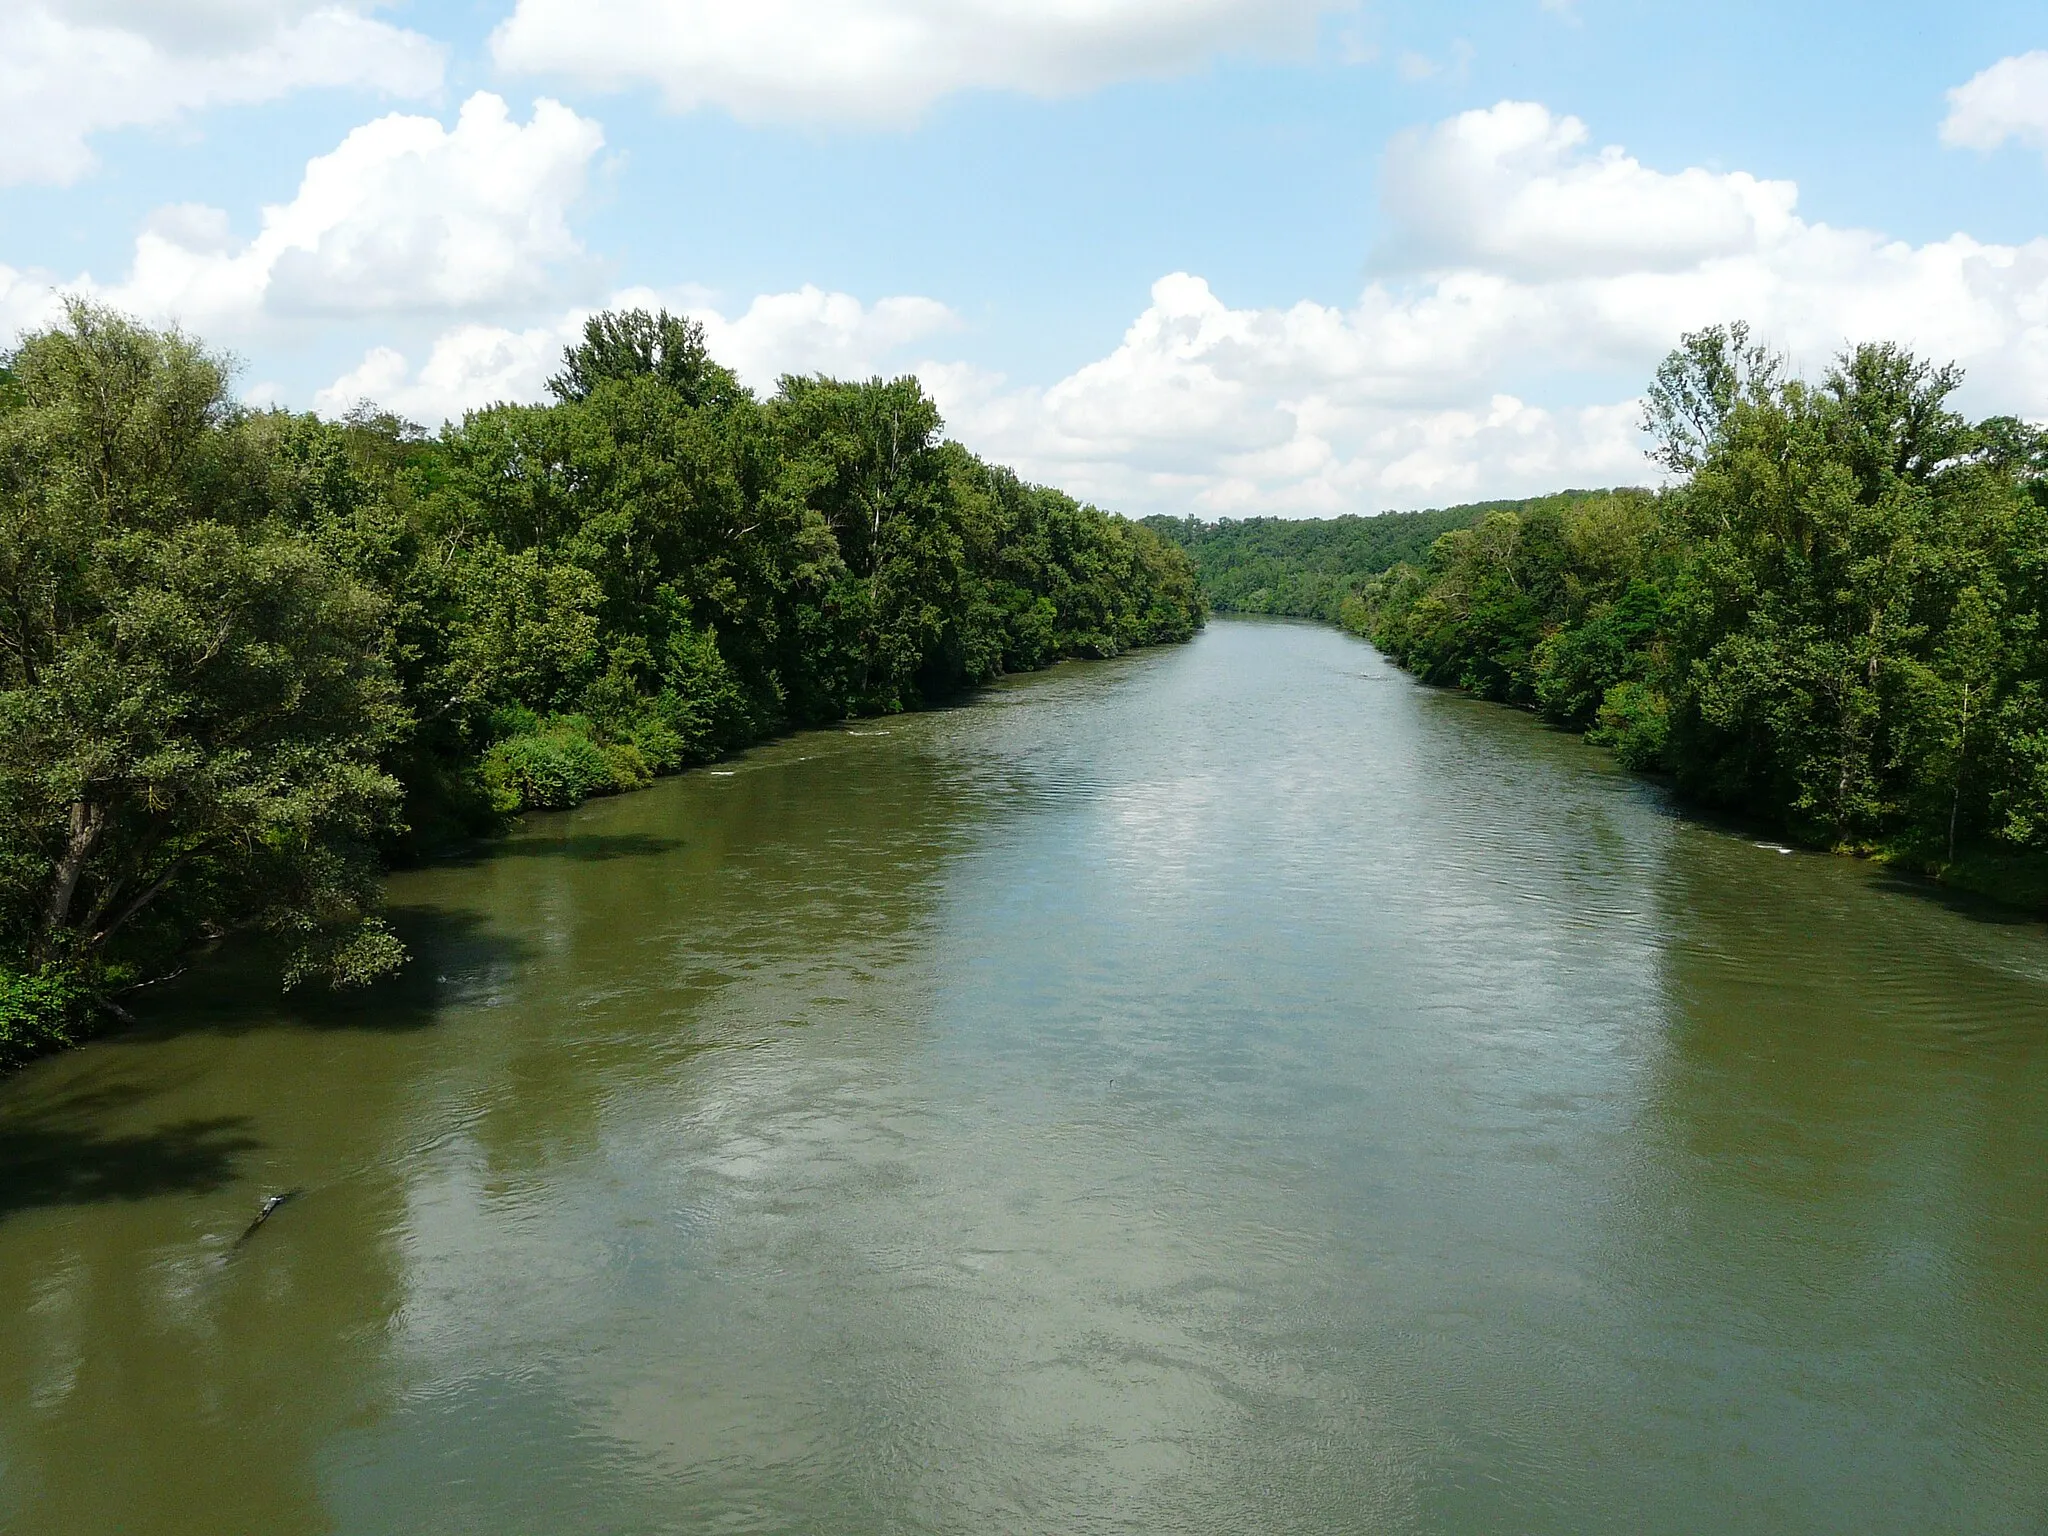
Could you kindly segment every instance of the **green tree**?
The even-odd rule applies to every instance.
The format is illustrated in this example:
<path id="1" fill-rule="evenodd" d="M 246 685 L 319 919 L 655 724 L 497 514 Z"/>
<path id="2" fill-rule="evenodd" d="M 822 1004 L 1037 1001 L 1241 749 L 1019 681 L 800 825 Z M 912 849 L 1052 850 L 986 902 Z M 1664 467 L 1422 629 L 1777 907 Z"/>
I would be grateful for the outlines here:
<path id="1" fill-rule="evenodd" d="M 412 857 L 495 828 L 508 813 L 629 789 L 789 726 L 912 707 L 1002 672 L 1188 636 L 1203 616 L 1189 560 L 1150 532 L 986 464 L 940 437 L 939 414 L 914 381 L 792 379 L 762 402 L 712 359 L 694 322 L 640 311 L 595 316 L 565 355 L 552 406 L 496 405 L 432 436 L 366 402 L 338 421 L 233 406 L 221 362 L 187 339 L 78 306 L 0 361 L 0 931 L 0 1057 L 78 1028 L 79 1010 L 166 970 L 197 941 L 254 926 L 291 939 L 286 977 L 362 981 L 399 962 L 398 942 L 377 922 L 378 856 Z"/>
<path id="2" fill-rule="evenodd" d="M 603 381 L 650 377 L 691 405 L 729 405 L 744 393 L 733 373 L 710 358 L 702 325 L 693 319 L 674 316 L 665 309 L 652 314 L 643 309 L 599 313 L 585 321 L 582 342 L 565 349 L 563 370 L 549 379 L 549 390 L 561 401 L 587 399 Z"/>
<path id="3" fill-rule="evenodd" d="M 271 503 L 266 425 L 229 405 L 222 363 L 176 332 L 151 332 L 91 305 L 72 303 L 62 325 L 27 337 L 5 362 L 16 384 L 0 417 L 0 856 L 6 870 L 0 963 L 17 971 L 71 975 L 103 997 L 176 957 L 195 934 L 259 927 L 292 940 L 286 978 L 359 982 L 392 968 L 403 952 L 379 919 L 373 837 L 393 813 L 399 788 L 378 761 L 408 722 L 388 661 L 384 602 Z"/>
<path id="4" fill-rule="evenodd" d="M 2048 855 L 2048 433 L 2005 416 L 1972 425 L 1950 406 L 1961 374 L 1884 343 L 1848 349 L 1816 384 L 1788 376 L 1782 364 L 1735 325 L 1689 335 L 1658 370 L 1644 414 L 1656 461 L 1682 477 L 1667 493 L 1561 507 L 1551 528 L 1533 514 L 1499 511 L 1439 538 L 1424 562 L 1399 566 L 1368 584 L 1345 610 L 1346 621 L 1424 677 L 1539 710 L 1613 748 L 1628 767 L 1667 770 L 1687 797 L 1740 812 L 1812 843 L 1883 853 L 1976 880 L 1972 871 Z"/>

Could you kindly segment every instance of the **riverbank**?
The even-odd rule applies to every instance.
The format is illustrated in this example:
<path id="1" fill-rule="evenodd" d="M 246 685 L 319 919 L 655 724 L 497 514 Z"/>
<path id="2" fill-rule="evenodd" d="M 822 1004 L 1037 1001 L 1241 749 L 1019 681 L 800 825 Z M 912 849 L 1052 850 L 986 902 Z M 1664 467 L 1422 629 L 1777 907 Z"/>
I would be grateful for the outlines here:
<path id="1" fill-rule="evenodd" d="M 1911 876 L 2019 911 L 2038 920 L 2048 920 L 2048 855 L 1974 855 L 1950 861 L 1921 852 L 1880 851 L 1873 855 L 1877 862 Z"/>
<path id="2" fill-rule="evenodd" d="M 58 972 L 23 974 L 0 968 L 0 1080 L 44 1057 L 135 1026 L 140 1020 L 125 1006 L 113 1006 Z M 729 778 L 736 770 L 720 766 L 743 758 L 749 752 L 809 734 L 876 734 L 851 730 L 852 726 L 970 705 L 984 683 L 889 714 L 853 715 L 839 721 L 807 726 L 787 725 L 706 762 L 646 773 L 637 763 L 633 775 L 607 776 L 556 802 L 501 806 L 501 819 L 489 834 L 420 850 L 392 866 L 393 872 L 429 868 L 439 863 L 487 858 L 493 845 L 516 836 L 526 817 L 572 809 L 596 800 L 648 791 L 663 781 L 692 773 Z M 1024 678 L 1076 662 L 1101 661 L 1158 646 L 1185 643 L 1191 635 L 1144 642 L 1112 651 L 1048 657 L 1032 669 L 1005 675 Z"/>
<path id="3" fill-rule="evenodd" d="M 856 382 L 792 376 L 762 398 L 707 354 L 702 328 L 683 317 L 630 310 L 591 317 L 542 405 L 495 405 L 433 434 L 365 403 L 339 421 L 243 406 L 228 393 L 229 364 L 193 339 L 81 302 L 0 357 L 0 454 L 10 466 L 0 584 L 34 596 L 0 657 L 0 899 L 0 1058 L 64 1044 L 181 965 L 196 946 L 255 932 L 282 942 L 284 985 L 362 986 L 403 966 L 407 949 L 381 913 L 381 869 L 496 829 L 507 816 L 639 788 L 789 728 L 907 711 L 996 677 L 1189 637 L 1204 618 L 1191 564 L 1147 529 L 987 463 L 943 436 L 937 408 L 913 378 Z"/>
<path id="4" fill-rule="evenodd" d="M 780 739 L 718 766 L 522 822 L 474 855 L 390 876 L 389 915 L 417 959 L 384 989 L 284 994 L 256 954 L 224 949 L 152 1003 L 150 1023 L 0 1083 L 0 1526 L 12 1535 L 683 1530 L 1352 1533 L 1366 1514 L 1397 1532 L 1604 1536 L 1715 1532 L 2022 1530 L 2048 1501 L 2047 1031 L 2042 935 L 1928 900 L 1864 864 L 1778 853 L 1690 818 L 1575 738 L 1413 681 L 1327 626 L 1218 621 L 1191 642 L 999 681 L 968 704 Z M 269 1196 L 305 1190 L 240 1242 Z"/>
<path id="5" fill-rule="evenodd" d="M 1342 592 L 1336 617 L 1422 681 L 1521 708 L 1609 750 L 1626 769 L 1664 777 L 1687 804 L 1804 848 L 1849 853 L 2043 915 L 2048 899 L 2048 431 L 2004 416 L 1971 421 L 1949 407 L 1962 376 L 1886 343 L 1851 348 L 1818 381 L 1797 380 L 1740 325 L 1696 333 L 1660 367 L 1646 404 L 1653 458 L 1672 479 L 1664 490 L 1577 493 L 1489 511 Z M 1259 599 L 1306 592 L 1323 618 L 1337 589 L 1314 561 L 1327 548 L 1390 550 L 1423 528 L 1390 522 L 1379 540 L 1321 524 L 1279 537 L 1261 523 L 1196 529 L 1217 551 L 1203 569 L 1223 607 L 1255 580 Z"/>

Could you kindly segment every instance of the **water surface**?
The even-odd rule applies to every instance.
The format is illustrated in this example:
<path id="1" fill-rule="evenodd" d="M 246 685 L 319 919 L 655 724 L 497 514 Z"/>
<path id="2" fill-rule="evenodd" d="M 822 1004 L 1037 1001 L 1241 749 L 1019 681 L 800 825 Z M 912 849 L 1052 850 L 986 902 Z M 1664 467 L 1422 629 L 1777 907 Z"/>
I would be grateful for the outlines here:
<path id="1" fill-rule="evenodd" d="M 0 1087 L 0 1528 L 19 1533 L 1155 1532 L 2043 1532 L 2048 1504 L 2048 934 L 1839 860 L 1786 854 L 1686 821 L 1592 750 L 1511 713 L 1414 686 L 1358 641 L 1311 626 L 1220 622 L 1191 645 L 1009 682 L 960 708 L 797 737 L 647 792 L 529 821 L 508 844 L 391 882 L 417 964 L 402 984 L 348 1005 L 278 996 L 245 957 L 227 956 L 180 984 L 153 1027 L 47 1062 Z M 305 1191 L 238 1242 L 266 1193 Z"/>

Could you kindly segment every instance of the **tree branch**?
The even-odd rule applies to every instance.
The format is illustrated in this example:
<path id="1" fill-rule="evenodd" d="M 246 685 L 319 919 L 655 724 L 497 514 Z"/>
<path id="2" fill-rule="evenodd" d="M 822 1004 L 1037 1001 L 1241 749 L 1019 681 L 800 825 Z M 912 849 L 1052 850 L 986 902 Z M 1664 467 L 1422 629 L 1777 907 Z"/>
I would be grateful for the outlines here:
<path id="1" fill-rule="evenodd" d="M 154 881 L 125 906 L 106 926 L 95 933 L 89 943 L 94 947 L 104 945 L 116 932 L 157 898 L 166 888 L 175 875 L 194 858 L 218 845 L 220 839 L 207 839 L 175 856 Z"/>

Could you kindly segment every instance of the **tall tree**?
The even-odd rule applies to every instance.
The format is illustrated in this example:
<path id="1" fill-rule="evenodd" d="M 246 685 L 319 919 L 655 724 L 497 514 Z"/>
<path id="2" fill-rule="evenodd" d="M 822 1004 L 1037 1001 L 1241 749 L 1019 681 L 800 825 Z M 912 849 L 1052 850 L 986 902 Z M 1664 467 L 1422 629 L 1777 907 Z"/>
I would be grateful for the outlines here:
<path id="1" fill-rule="evenodd" d="M 193 933 L 259 927 L 291 938 L 288 977 L 358 982 L 391 968 L 403 952 L 378 919 L 373 839 L 399 795 L 378 759 L 407 721 L 385 654 L 385 605 L 308 535 L 275 513 L 252 422 L 229 405 L 222 362 L 176 332 L 150 332 L 101 309 L 74 302 L 63 325 L 30 337 L 6 360 L 16 385 L 0 417 L 0 859 L 5 865 L 0 962 L 17 969 L 73 971 L 110 990 L 177 954 Z"/>

